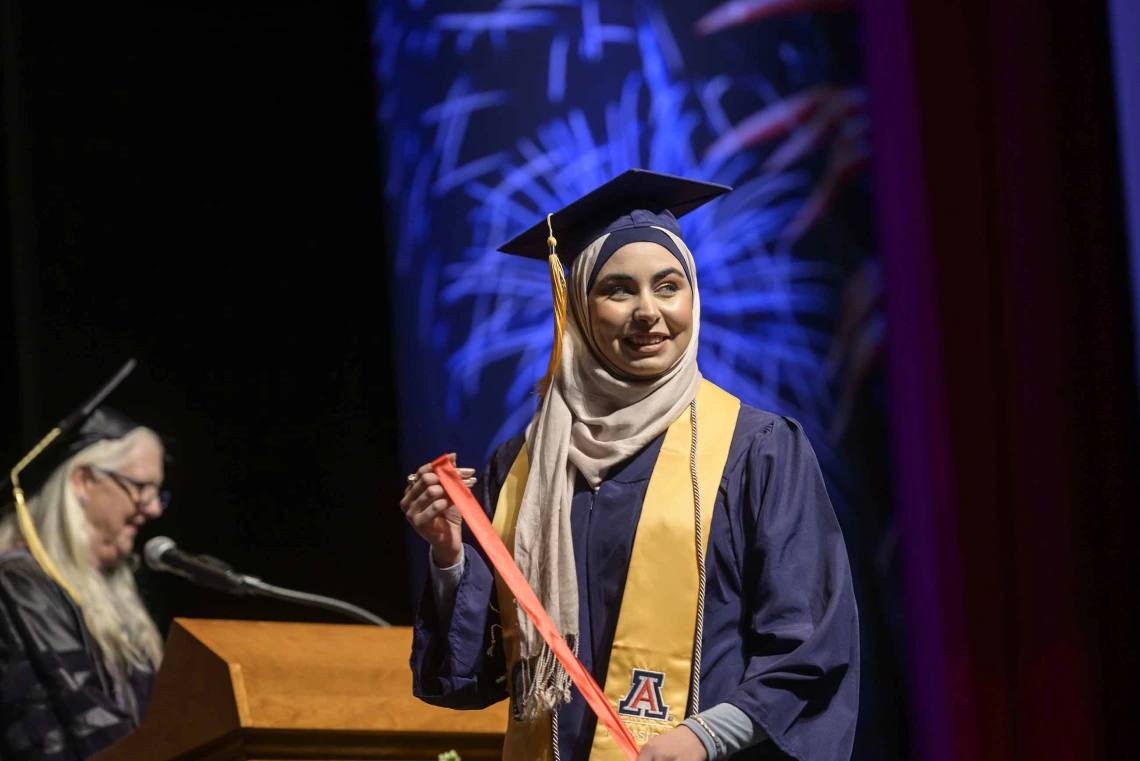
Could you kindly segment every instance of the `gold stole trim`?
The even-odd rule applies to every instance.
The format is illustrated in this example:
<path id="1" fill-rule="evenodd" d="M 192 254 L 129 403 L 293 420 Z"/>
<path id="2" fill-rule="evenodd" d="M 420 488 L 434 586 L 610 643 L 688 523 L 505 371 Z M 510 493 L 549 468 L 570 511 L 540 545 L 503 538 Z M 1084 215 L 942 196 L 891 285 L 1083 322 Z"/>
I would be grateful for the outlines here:
<path id="1" fill-rule="evenodd" d="M 694 504 L 690 464 L 691 422 L 688 409 L 668 429 L 648 485 L 634 540 L 604 691 L 640 746 L 683 721 L 689 697 L 699 581 L 694 526 Z M 703 534 L 707 545 L 713 511 L 739 411 L 739 400 L 707 381 L 702 381 L 696 399 L 698 422 L 697 472 L 701 495 Z M 513 553 L 515 524 L 530 466 L 525 445 L 513 464 L 500 493 L 492 526 Z M 509 721 L 503 753 L 504 761 L 552 759 L 549 716 L 535 722 Z M 496 584 L 510 691 L 514 689 L 511 676 L 519 655 L 516 603 L 496 573 Z M 593 742 L 591 761 L 624 761 L 624 756 L 599 722 Z"/>

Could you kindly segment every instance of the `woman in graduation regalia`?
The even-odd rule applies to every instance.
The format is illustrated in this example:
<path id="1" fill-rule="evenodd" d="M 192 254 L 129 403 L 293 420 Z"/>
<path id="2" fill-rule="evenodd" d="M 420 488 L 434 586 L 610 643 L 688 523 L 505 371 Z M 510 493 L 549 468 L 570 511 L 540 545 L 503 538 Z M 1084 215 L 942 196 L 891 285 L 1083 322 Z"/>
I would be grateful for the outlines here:
<path id="1" fill-rule="evenodd" d="M 811 446 L 796 421 L 751 408 L 702 378 L 696 363 L 701 309 L 696 263 L 682 239 L 678 218 L 729 188 L 631 169 L 508 243 L 502 250 L 526 256 L 548 250 L 555 287 L 556 341 L 538 412 L 524 433 L 496 448 L 475 491 L 489 517 L 554 622 L 639 743 L 642 759 L 849 759 L 858 703 L 858 624 L 850 570 L 842 537 Z M 526 616 L 520 612 L 483 551 L 467 532 L 428 465 L 412 475 L 400 507 L 431 547 L 430 586 L 417 617 L 411 661 L 415 695 L 432 704 L 459 709 L 479 709 L 509 697 L 511 708 L 504 759 L 610 760 L 623 757 Z M 573 253 L 567 285 L 554 249 Z M 461 471 L 474 486 L 474 470 Z"/>
<path id="2" fill-rule="evenodd" d="M 12 510 L 0 520 L 0 758 L 4 761 L 80 761 L 91 757 L 137 727 L 145 711 L 162 652 L 161 637 L 139 597 L 133 576 L 132 551 L 139 527 L 161 514 L 170 496 L 159 489 L 164 477 L 164 447 L 155 432 L 108 408 L 100 406 L 72 434 L 35 460 L 20 478 L 22 486 Z"/>

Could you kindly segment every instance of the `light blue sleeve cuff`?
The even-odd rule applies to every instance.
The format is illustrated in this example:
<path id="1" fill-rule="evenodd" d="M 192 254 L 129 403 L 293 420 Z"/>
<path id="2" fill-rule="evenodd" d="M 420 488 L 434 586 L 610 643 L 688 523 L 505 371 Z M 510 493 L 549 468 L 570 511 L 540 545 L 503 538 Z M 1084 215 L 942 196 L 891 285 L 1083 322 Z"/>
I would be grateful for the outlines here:
<path id="1" fill-rule="evenodd" d="M 436 566 L 429 550 L 429 580 L 438 621 L 445 627 L 450 621 L 454 607 L 458 588 L 462 579 L 465 567 L 465 556 L 461 547 L 460 559 L 457 563 L 449 567 L 440 569 Z"/>
<path id="2" fill-rule="evenodd" d="M 682 724 L 694 732 L 705 748 L 709 761 L 724 759 L 743 749 L 753 746 L 767 739 L 765 731 L 740 709 L 729 703 L 720 703 L 685 720 Z"/>

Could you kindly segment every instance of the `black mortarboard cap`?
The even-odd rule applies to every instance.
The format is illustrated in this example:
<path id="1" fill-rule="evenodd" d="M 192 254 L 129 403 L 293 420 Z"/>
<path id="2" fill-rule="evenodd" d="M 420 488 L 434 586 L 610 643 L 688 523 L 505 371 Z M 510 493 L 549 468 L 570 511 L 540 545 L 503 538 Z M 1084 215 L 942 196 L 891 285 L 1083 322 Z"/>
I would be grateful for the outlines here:
<path id="1" fill-rule="evenodd" d="M 120 439 L 138 427 L 138 423 L 121 412 L 104 404 L 94 409 L 80 425 L 68 434 L 63 434 L 26 466 L 19 476 L 21 486 L 28 495 L 35 494 L 57 468 L 76 454 L 99 441 Z M 6 490 L 10 485 L 10 473 L 5 473 L 2 489 Z M 4 501 L 0 495 L 0 502 Z"/>
<path id="2" fill-rule="evenodd" d="M 559 255 L 564 265 L 569 266 L 579 254 L 601 235 L 631 228 L 654 226 L 662 227 L 681 237 L 677 219 L 731 190 L 729 186 L 638 169 L 630 169 L 588 193 L 552 215 L 551 224 Z M 546 218 L 502 245 L 498 250 L 505 253 L 542 260 L 548 258 L 550 252 L 547 240 L 550 232 Z"/>
<path id="3" fill-rule="evenodd" d="M 49 443 L 27 463 L 19 475 L 20 484 L 26 493 L 33 494 L 40 488 L 56 467 L 87 447 L 101 440 L 121 438 L 140 425 L 122 413 L 102 404 L 107 397 L 133 370 L 137 363 L 132 358 L 106 383 L 82 405 L 65 417 L 56 427 L 59 431 Z M 0 481 L 0 505 L 4 502 L 4 493 L 9 491 L 12 485 L 10 471 L 5 470 Z"/>

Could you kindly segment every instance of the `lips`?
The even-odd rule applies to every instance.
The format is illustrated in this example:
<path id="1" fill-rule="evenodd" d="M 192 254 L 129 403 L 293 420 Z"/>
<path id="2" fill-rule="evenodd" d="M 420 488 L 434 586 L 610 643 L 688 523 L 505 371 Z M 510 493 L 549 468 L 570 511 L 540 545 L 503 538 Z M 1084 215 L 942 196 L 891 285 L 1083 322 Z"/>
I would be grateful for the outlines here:
<path id="1" fill-rule="evenodd" d="M 668 336 L 660 334 L 634 334 L 623 338 L 622 341 L 627 347 L 637 354 L 646 355 L 654 354 L 662 350 L 669 339 Z"/>

